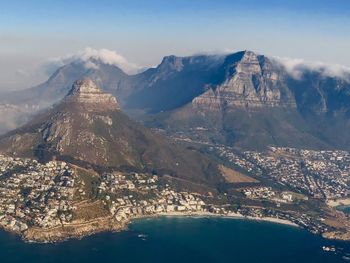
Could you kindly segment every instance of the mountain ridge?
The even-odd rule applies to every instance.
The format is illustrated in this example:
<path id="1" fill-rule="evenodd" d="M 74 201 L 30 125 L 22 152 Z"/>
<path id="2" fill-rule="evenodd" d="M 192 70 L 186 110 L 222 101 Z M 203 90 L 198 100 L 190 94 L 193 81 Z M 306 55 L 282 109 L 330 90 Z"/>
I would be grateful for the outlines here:
<path id="1" fill-rule="evenodd" d="M 218 130 L 213 138 L 214 142 L 220 137 L 228 137 L 223 139 L 231 145 L 247 145 L 241 141 L 248 141 L 253 136 L 255 145 L 261 136 L 262 145 L 293 146 L 307 141 L 306 146 L 320 148 L 341 147 L 341 149 L 350 149 L 350 136 L 344 133 L 336 138 L 335 129 L 343 131 L 350 127 L 350 83 L 343 79 L 324 75 L 322 71 L 304 69 L 303 74 L 296 79 L 281 63 L 248 50 L 225 55 L 200 55 L 184 57 L 166 56 L 156 68 L 151 68 L 141 73 L 129 76 L 114 66 L 100 64 L 95 61 L 98 68 L 88 69 L 82 64 L 74 62 L 60 69 L 44 84 L 19 97 L 20 103 L 29 103 L 29 109 L 34 105 L 42 105 L 41 109 L 49 106 L 58 101 L 68 92 L 68 88 L 76 78 L 90 77 L 100 85 L 103 90 L 118 97 L 121 108 L 131 116 L 147 123 L 150 127 L 161 127 L 167 129 L 169 124 L 178 131 L 188 128 L 194 130 L 196 126 L 189 127 L 190 120 L 195 123 L 206 116 L 213 116 L 205 126 L 214 127 Z M 166 115 L 170 116 L 168 120 L 163 119 Z M 24 108 L 24 104 L 19 104 L 19 108 Z M 29 112 L 37 112 L 37 107 Z M 23 100 L 23 96 L 31 97 Z M 19 116 L 24 115 L 20 111 Z"/>
<path id="2" fill-rule="evenodd" d="M 27 124 L 0 137 L 0 152 L 14 156 L 35 158 L 45 162 L 51 160 L 62 160 L 81 165 L 104 169 L 122 169 L 152 172 L 162 175 L 168 175 L 204 184 L 216 184 L 223 180 L 215 162 L 193 150 L 185 148 L 174 143 L 162 136 L 154 133 L 135 122 L 121 112 L 116 99 L 112 96 L 103 92 L 89 79 L 75 81 L 72 89 L 64 99 L 49 110 L 39 115 Z"/>

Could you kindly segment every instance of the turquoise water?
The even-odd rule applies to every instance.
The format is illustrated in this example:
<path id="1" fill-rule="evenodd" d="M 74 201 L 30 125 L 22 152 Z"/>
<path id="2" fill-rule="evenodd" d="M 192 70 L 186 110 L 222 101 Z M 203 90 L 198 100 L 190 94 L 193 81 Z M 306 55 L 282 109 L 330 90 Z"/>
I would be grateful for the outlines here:
<path id="1" fill-rule="evenodd" d="M 129 231 L 118 233 L 103 233 L 77 240 L 73 240 L 55 244 L 29 244 L 22 242 L 17 236 L 1 231 L 0 235 L 0 263 L 15 262 L 67 262 L 165 262 L 169 263 L 176 262 L 233 262 L 237 263 L 246 262 L 272 263 L 277 262 L 289 263 L 294 262 L 322 263 L 333 262 L 348 262 L 339 255 L 322 251 L 320 246 L 333 244 L 350 251 L 350 244 L 342 242 L 333 243 L 298 228 L 265 222 L 260 222 L 234 219 L 212 218 L 190 218 L 166 217 L 162 218 L 137 220 L 130 227 Z M 139 236 L 141 233 L 145 238 Z"/>
<path id="2" fill-rule="evenodd" d="M 336 208 L 341 211 L 346 212 L 344 213 L 350 214 L 350 206 L 337 206 Z"/>

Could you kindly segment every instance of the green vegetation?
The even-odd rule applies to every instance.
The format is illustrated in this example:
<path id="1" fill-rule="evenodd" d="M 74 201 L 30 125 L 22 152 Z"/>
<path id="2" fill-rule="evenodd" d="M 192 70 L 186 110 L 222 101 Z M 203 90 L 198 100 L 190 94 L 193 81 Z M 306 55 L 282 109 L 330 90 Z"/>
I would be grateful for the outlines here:
<path id="1" fill-rule="evenodd" d="M 83 188 L 86 194 L 86 198 L 91 199 L 93 200 L 98 198 L 98 186 L 100 183 L 100 178 L 94 175 L 93 173 L 83 169 L 75 169 L 79 179 L 83 182 L 84 187 Z"/>

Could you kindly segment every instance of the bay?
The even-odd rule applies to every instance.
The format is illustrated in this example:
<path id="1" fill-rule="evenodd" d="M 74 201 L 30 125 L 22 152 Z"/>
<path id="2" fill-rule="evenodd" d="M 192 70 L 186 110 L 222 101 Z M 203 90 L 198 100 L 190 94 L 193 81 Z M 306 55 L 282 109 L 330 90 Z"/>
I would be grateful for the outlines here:
<path id="1" fill-rule="evenodd" d="M 34 244 L 24 243 L 18 236 L 2 231 L 0 233 L 0 262 L 4 263 L 11 262 L 26 262 L 30 263 L 53 262 L 53 263 L 62 262 L 68 263 L 73 262 L 164 262 L 170 263 L 177 262 L 185 263 L 190 262 L 232 262 L 239 263 L 244 262 L 275 263 L 309 262 L 307 263 L 349 262 L 342 257 L 350 250 L 350 244 L 346 242 L 336 242 L 323 239 L 300 228 L 266 222 L 236 219 L 216 218 L 194 218 L 172 217 L 159 217 L 161 218 L 144 219 L 133 221 L 128 231 L 117 233 L 103 233 L 87 237 L 80 240 L 71 240 L 55 244 Z M 326 245 L 335 245 L 337 249 L 342 249 L 342 253 L 323 252 L 321 248 Z"/>
<path id="2" fill-rule="evenodd" d="M 344 212 L 348 214 L 350 214 L 350 206 L 348 205 L 339 205 L 341 206 L 337 206 L 336 209 Z"/>

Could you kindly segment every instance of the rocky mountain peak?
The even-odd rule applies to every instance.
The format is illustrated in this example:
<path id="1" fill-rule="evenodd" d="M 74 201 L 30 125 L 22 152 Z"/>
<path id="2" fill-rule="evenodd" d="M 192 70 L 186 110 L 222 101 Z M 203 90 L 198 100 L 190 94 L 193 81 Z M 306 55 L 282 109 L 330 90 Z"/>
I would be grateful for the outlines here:
<path id="1" fill-rule="evenodd" d="M 79 106 L 83 106 L 85 109 L 95 111 L 100 111 L 113 110 L 120 109 L 119 105 L 115 97 L 102 91 L 90 78 L 85 78 L 80 80 L 75 81 L 70 91 L 63 101 L 66 103 L 73 103 Z"/>
<path id="2" fill-rule="evenodd" d="M 234 110 L 238 108 L 254 110 L 261 108 L 272 107 L 283 107 L 296 108 L 295 101 L 290 91 L 286 88 L 284 83 L 280 82 L 278 73 L 272 67 L 268 59 L 253 52 L 247 50 L 240 53 L 241 56 L 238 61 L 228 67 L 229 71 L 224 82 L 215 87 L 215 86 L 193 100 L 192 103 L 195 108 L 211 110 Z"/>
<path id="3" fill-rule="evenodd" d="M 243 54 L 242 60 L 256 60 L 258 56 L 254 51 L 249 50 L 245 50 L 244 49 Z"/>
<path id="4" fill-rule="evenodd" d="M 160 65 L 161 68 L 168 70 L 177 71 L 181 71 L 183 68 L 184 67 L 183 62 L 183 58 L 172 55 L 170 56 L 168 56 L 164 57 L 162 62 Z"/>
<path id="5" fill-rule="evenodd" d="M 51 160 L 62 160 L 89 168 L 96 167 L 100 169 L 111 168 L 118 170 L 154 172 L 160 175 L 164 174 L 185 179 L 187 181 L 192 180 L 201 183 L 220 180 L 220 174 L 215 163 L 210 160 L 205 156 L 190 149 L 185 148 L 152 131 L 133 121 L 120 110 L 117 101 L 112 95 L 104 93 L 91 79 L 83 79 L 75 81 L 69 93 L 62 102 L 39 114 L 25 125 L 0 138 L 0 152 L 15 156 L 20 156 L 34 158 L 44 162 Z"/>
<path id="6" fill-rule="evenodd" d="M 261 69 L 258 57 L 254 52 L 250 51 L 245 51 L 243 56 L 241 60 L 238 64 L 236 70 L 239 74 L 241 72 L 251 74 L 257 73 L 257 74 L 261 73 Z"/>
<path id="7" fill-rule="evenodd" d="M 97 86 L 92 79 L 88 78 L 84 78 L 80 80 L 78 80 L 74 83 L 72 88 L 70 94 L 75 94 L 92 93 L 102 93 L 102 90 L 98 87 Z"/>

